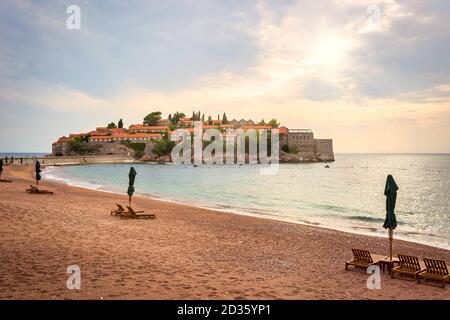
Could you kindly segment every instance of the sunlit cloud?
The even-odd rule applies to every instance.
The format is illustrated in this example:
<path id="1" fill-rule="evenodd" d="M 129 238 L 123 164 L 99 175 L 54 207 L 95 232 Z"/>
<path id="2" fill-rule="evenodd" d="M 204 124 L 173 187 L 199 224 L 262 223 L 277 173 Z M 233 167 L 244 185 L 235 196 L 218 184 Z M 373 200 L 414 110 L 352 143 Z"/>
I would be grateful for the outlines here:
<path id="1" fill-rule="evenodd" d="M 4 85 L 0 92 L 0 108 L 13 116 L 9 106 L 16 104 L 32 109 L 47 110 L 72 114 L 73 127 L 67 131 L 86 131 L 95 121 L 99 125 L 122 117 L 129 124 L 140 121 L 147 112 L 159 110 L 166 114 L 181 110 L 189 113 L 194 109 L 214 116 L 227 112 L 228 118 L 279 119 L 285 126 L 312 128 L 319 137 L 335 139 L 336 152 L 448 152 L 449 114 L 450 77 L 444 68 L 449 65 L 449 26 L 443 22 L 442 17 L 450 18 L 440 3 L 433 1 L 426 8 L 419 2 L 379 1 L 380 17 L 370 17 L 374 12 L 372 1 L 331 0 L 322 2 L 306 1 L 287 3 L 279 8 L 265 1 L 243 6 L 231 4 L 225 20 L 219 18 L 225 4 L 196 3 L 196 9 L 209 6 L 202 16 L 187 13 L 173 4 L 153 6 L 141 1 L 127 7 L 134 14 L 129 16 L 114 7 L 104 15 L 97 7 L 86 4 L 89 28 L 78 34 L 73 34 L 69 43 L 59 37 L 66 31 L 60 29 L 46 36 L 47 45 L 40 43 L 34 53 L 43 54 L 48 46 L 56 51 L 48 53 L 55 59 L 39 61 L 24 52 L 18 54 L 17 64 L 10 59 L 18 49 L 7 42 L 0 47 L 0 51 L 9 57 L 0 67 L 9 73 L 0 80 Z M 42 21 L 42 28 L 48 32 L 60 24 L 52 10 Z M 160 20 L 148 22 L 140 12 L 162 11 Z M 62 127 L 46 135 L 51 137 L 64 132 Z M 40 7 L 39 15 L 45 15 L 51 6 Z M 60 42 L 69 46 L 67 50 L 53 46 Z M 184 32 L 177 23 L 181 18 L 188 32 Z M 113 22 L 116 14 L 122 23 L 120 27 Z M 420 140 L 416 138 L 418 129 L 422 132 Z M 46 76 L 44 67 L 52 71 Z M 20 17 L 23 7 L 15 13 Z M 135 20 L 134 25 L 122 24 Z M 71 43 L 82 47 L 70 48 Z M 83 121 L 87 115 L 91 121 Z"/>

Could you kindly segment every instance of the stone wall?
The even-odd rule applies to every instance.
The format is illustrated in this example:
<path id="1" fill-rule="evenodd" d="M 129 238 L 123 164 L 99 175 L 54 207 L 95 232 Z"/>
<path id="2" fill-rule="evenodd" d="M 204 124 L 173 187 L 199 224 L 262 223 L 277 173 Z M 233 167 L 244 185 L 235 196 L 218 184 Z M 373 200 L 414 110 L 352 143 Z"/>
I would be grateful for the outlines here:
<path id="1" fill-rule="evenodd" d="M 333 150 L 332 139 L 315 139 L 316 149 L 316 156 L 322 161 L 334 161 L 334 154 Z"/>
<path id="2" fill-rule="evenodd" d="M 86 147 L 97 149 L 95 152 L 89 154 L 89 155 L 96 156 L 108 155 L 123 156 L 134 157 L 135 153 L 133 149 L 129 147 L 125 144 L 118 142 L 89 142 L 85 143 Z M 53 156 L 79 156 L 70 150 L 70 146 L 68 142 L 63 142 L 52 146 L 52 152 Z M 145 143 L 144 156 L 154 156 L 153 152 L 154 142 Z"/>

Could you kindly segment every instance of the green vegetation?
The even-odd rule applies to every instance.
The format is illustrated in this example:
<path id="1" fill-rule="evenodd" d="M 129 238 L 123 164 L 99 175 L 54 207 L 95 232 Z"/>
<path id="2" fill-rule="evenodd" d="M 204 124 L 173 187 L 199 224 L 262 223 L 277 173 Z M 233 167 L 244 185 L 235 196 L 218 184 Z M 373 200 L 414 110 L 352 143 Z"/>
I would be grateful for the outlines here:
<path id="1" fill-rule="evenodd" d="M 191 119 L 193 121 L 200 121 L 201 119 L 201 114 L 199 110 L 197 113 L 194 111 L 193 111 Z"/>
<path id="2" fill-rule="evenodd" d="M 113 122 L 112 122 L 108 124 L 107 127 L 108 129 L 117 128 L 116 124 Z"/>
<path id="3" fill-rule="evenodd" d="M 94 153 L 98 151 L 101 147 L 100 145 L 93 146 L 89 146 L 85 143 L 85 139 L 84 139 L 80 137 L 77 137 L 70 141 L 69 142 L 69 147 L 70 151 L 75 153 L 77 154 L 84 155 Z"/>
<path id="4" fill-rule="evenodd" d="M 278 128 L 280 124 L 276 119 L 271 119 L 268 124 L 269 125 L 273 127 L 271 128 Z"/>
<path id="5" fill-rule="evenodd" d="M 170 141 L 167 137 L 165 137 L 161 140 L 156 141 L 156 145 L 154 146 L 153 151 L 157 156 L 164 156 L 170 154 L 172 150 L 175 145 L 175 143 L 174 141 Z"/>
<path id="6" fill-rule="evenodd" d="M 281 147 L 282 151 L 283 151 L 290 154 L 298 154 L 299 152 L 299 150 L 295 147 L 289 147 L 288 145 L 284 145 Z"/>
<path id="7" fill-rule="evenodd" d="M 123 122 L 121 118 L 118 122 L 118 128 L 123 128 Z"/>
<path id="8" fill-rule="evenodd" d="M 124 143 L 125 145 L 134 150 L 134 157 L 137 159 L 141 158 L 144 154 L 145 147 L 145 143 Z"/>
<path id="9" fill-rule="evenodd" d="M 181 113 L 177 111 L 171 118 L 171 119 L 169 117 L 169 121 L 170 119 L 171 121 L 171 123 L 176 124 L 183 118 L 187 117 L 186 116 L 185 114 L 181 112 Z"/>
<path id="10" fill-rule="evenodd" d="M 223 124 L 227 124 L 228 122 L 227 118 L 226 113 L 224 113 L 222 118 L 222 122 Z"/>
<path id="11" fill-rule="evenodd" d="M 159 111 L 149 113 L 146 117 L 145 115 L 144 119 L 143 124 L 147 126 L 153 126 L 157 125 L 159 119 L 160 121 L 161 117 L 161 112 Z"/>

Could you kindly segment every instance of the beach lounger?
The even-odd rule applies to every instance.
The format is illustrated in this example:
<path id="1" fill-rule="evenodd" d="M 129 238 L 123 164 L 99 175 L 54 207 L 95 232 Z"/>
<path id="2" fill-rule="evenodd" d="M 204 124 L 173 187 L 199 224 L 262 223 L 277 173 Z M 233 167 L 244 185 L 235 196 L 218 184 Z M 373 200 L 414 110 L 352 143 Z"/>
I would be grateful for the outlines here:
<path id="1" fill-rule="evenodd" d="M 384 259 L 388 256 L 382 255 L 378 255 L 372 254 L 368 251 L 366 250 L 356 249 L 352 249 L 353 254 L 354 256 L 353 260 L 347 261 L 345 264 L 345 270 L 348 270 L 348 266 L 351 265 L 355 267 L 356 268 L 367 268 L 371 265 L 377 264 L 380 260 Z"/>
<path id="2" fill-rule="evenodd" d="M 31 185 L 30 184 L 30 188 L 26 189 L 26 192 L 31 193 L 36 193 L 37 189 L 35 186 Z"/>
<path id="3" fill-rule="evenodd" d="M 421 263 L 417 257 L 408 255 L 398 254 L 399 262 L 399 266 L 393 268 L 391 273 L 391 277 L 394 278 L 395 274 L 397 273 L 401 275 L 405 275 L 414 277 L 416 279 L 418 274 L 423 271 L 425 270 L 423 264 L 424 263 Z"/>
<path id="4" fill-rule="evenodd" d="M 53 195 L 53 192 L 46 190 L 39 190 L 37 187 L 30 185 L 30 188 L 25 190 L 27 191 L 26 192 L 30 193 L 31 194 L 46 194 Z"/>
<path id="5" fill-rule="evenodd" d="M 116 210 L 112 210 L 111 213 L 111 215 L 121 215 L 125 212 L 126 212 L 124 208 L 120 204 L 116 204 L 118 208 Z"/>
<path id="6" fill-rule="evenodd" d="M 145 211 L 134 211 L 130 206 L 126 206 L 128 209 L 129 210 L 123 213 L 122 213 L 120 217 L 123 218 L 128 219 L 126 218 L 135 219 L 154 219 L 156 218 L 155 214 L 137 214 Z"/>
<path id="7" fill-rule="evenodd" d="M 0 179 L 0 183 L 12 183 L 12 181 L 10 180 L 4 179 Z"/>
<path id="8" fill-rule="evenodd" d="M 424 262 L 426 267 L 426 269 L 418 274 L 417 279 L 419 283 L 421 278 L 433 280 L 440 281 L 442 282 L 442 287 L 445 288 L 445 284 L 450 280 L 450 275 L 445 261 L 441 260 L 430 259 L 424 258 Z"/>

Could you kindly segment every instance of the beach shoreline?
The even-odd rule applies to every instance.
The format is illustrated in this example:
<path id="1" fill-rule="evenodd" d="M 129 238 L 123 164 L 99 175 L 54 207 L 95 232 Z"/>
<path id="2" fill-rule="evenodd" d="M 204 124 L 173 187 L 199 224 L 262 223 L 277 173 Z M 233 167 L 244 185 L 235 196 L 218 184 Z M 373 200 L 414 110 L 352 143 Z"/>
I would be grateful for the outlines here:
<path id="1" fill-rule="evenodd" d="M 108 215 L 116 203 L 126 204 L 126 196 L 70 186 L 63 183 L 43 181 L 39 186 L 56 192 L 54 196 L 29 195 L 23 190 L 33 182 L 31 166 L 7 166 L 5 177 L 13 180 L 12 184 L 1 186 L 0 201 L 0 288 L 0 299 L 313 299 L 449 299 L 449 285 L 446 289 L 401 279 L 391 279 L 387 273 L 382 275 L 382 287 L 378 290 L 369 290 L 366 285 L 368 275 L 362 270 L 344 271 L 344 262 L 352 257 L 351 248 L 367 249 L 377 254 L 388 254 L 388 243 L 386 239 L 306 225 L 212 210 L 140 196 L 133 197 L 133 208 L 157 214 L 155 221 L 124 220 Z M 402 253 L 450 261 L 450 251 L 416 243 L 394 240 L 394 253 Z M 69 290 L 66 286 L 68 265 L 79 265 L 82 273 L 82 290 Z"/>

